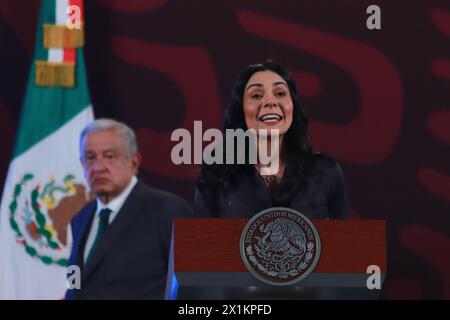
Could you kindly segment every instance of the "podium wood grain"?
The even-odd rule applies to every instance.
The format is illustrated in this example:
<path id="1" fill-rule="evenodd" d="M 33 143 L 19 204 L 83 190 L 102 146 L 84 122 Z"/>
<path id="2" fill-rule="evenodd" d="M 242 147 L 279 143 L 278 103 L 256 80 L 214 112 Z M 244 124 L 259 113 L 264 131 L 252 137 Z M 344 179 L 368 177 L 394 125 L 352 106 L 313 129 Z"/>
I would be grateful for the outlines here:
<path id="1" fill-rule="evenodd" d="M 174 223 L 174 272 L 247 272 L 240 256 L 239 242 L 242 230 L 248 220 L 242 219 L 177 219 Z M 378 265 L 383 274 L 386 270 L 386 255 L 385 222 L 376 220 L 313 220 L 321 239 L 321 256 L 314 272 L 319 273 L 365 273 L 368 265 Z"/>

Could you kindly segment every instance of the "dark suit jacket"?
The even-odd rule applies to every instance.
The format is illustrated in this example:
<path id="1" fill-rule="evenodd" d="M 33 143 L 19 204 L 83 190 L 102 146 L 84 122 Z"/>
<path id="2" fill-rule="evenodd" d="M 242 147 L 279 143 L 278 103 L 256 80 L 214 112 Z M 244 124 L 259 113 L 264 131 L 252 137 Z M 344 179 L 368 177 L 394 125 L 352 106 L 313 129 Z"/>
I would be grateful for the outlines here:
<path id="1" fill-rule="evenodd" d="M 138 182 L 129 195 L 115 218 L 101 237 L 93 254 L 88 263 L 84 265 L 83 256 L 86 242 L 96 209 L 96 201 L 91 202 L 80 211 L 71 222 L 73 237 L 73 245 L 68 265 L 78 265 L 81 270 L 81 289 L 74 289 L 66 291 L 66 299 L 163 299 L 168 265 L 172 223 L 174 217 L 191 217 L 191 209 L 185 201 L 171 194 L 149 188 L 145 184 Z"/>
<path id="2" fill-rule="evenodd" d="M 254 170 L 251 175 L 242 178 L 236 187 L 230 189 L 226 194 L 222 193 L 216 204 L 211 203 L 205 195 L 197 189 L 194 201 L 195 213 L 203 217 L 224 218 L 249 218 L 261 211 L 273 207 L 287 207 L 298 211 L 312 219 L 347 219 L 347 197 L 344 177 L 340 166 L 336 160 L 324 154 L 314 154 L 312 173 L 308 178 L 306 190 L 302 193 L 292 194 L 292 187 L 297 177 L 290 174 L 291 168 L 287 168 L 278 189 L 275 194 L 271 194 L 261 176 Z"/>

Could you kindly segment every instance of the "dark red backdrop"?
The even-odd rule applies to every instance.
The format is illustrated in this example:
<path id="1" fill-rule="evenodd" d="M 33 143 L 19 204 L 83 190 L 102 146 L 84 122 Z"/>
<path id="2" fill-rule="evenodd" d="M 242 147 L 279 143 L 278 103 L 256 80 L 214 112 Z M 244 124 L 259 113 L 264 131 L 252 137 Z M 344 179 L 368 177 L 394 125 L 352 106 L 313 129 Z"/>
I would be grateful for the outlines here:
<path id="1" fill-rule="evenodd" d="M 234 79 L 244 66 L 270 57 L 281 62 L 295 75 L 304 105 L 311 120 L 311 132 L 316 148 L 329 153 L 339 160 L 346 175 L 352 217 L 388 220 L 389 268 L 384 293 L 385 298 L 450 298 L 450 151 L 450 3 L 446 1 L 361 1 L 352 0 L 330 1 L 249 1 L 85 0 L 86 40 L 85 54 L 92 100 L 96 116 L 106 116 L 125 121 L 136 129 L 144 161 L 140 175 L 148 184 L 180 194 L 191 202 L 197 167 L 175 166 L 170 160 L 170 133 L 178 127 L 193 128 L 193 120 L 202 120 L 204 128 L 220 126 L 220 118 Z M 0 185 L 3 183 L 10 157 L 33 50 L 39 1 L 0 0 L 0 136 L 2 147 L 0 155 Z M 366 28 L 366 9 L 371 3 L 381 6 L 382 30 L 371 31 Z"/>

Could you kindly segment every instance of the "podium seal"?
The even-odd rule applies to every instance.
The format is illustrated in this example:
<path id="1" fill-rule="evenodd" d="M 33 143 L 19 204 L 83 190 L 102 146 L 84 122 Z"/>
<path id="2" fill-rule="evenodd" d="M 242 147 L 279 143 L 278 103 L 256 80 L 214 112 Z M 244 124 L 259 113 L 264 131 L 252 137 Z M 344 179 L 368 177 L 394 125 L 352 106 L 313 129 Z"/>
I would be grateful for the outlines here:
<path id="1" fill-rule="evenodd" d="M 288 208 L 276 207 L 259 212 L 249 220 L 243 229 L 240 240 L 240 247 L 241 257 L 249 272 L 264 283 L 280 286 L 294 284 L 306 278 L 314 269 L 320 257 L 320 240 L 318 232 L 312 222 L 305 216 L 297 211 Z"/>

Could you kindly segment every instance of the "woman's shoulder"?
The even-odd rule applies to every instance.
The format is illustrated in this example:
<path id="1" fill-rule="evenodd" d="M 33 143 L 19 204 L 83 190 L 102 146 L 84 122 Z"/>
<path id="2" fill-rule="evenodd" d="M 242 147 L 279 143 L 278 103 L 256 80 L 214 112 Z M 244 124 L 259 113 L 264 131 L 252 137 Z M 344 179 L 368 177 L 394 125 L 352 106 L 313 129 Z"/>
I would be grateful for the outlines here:
<path id="1" fill-rule="evenodd" d="M 340 167 L 339 163 L 331 156 L 325 153 L 321 152 L 315 152 L 312 157 L 315 169 L 321 171 L 327 171 L 331 172 L 337 170 L 341 170 Z"/>

